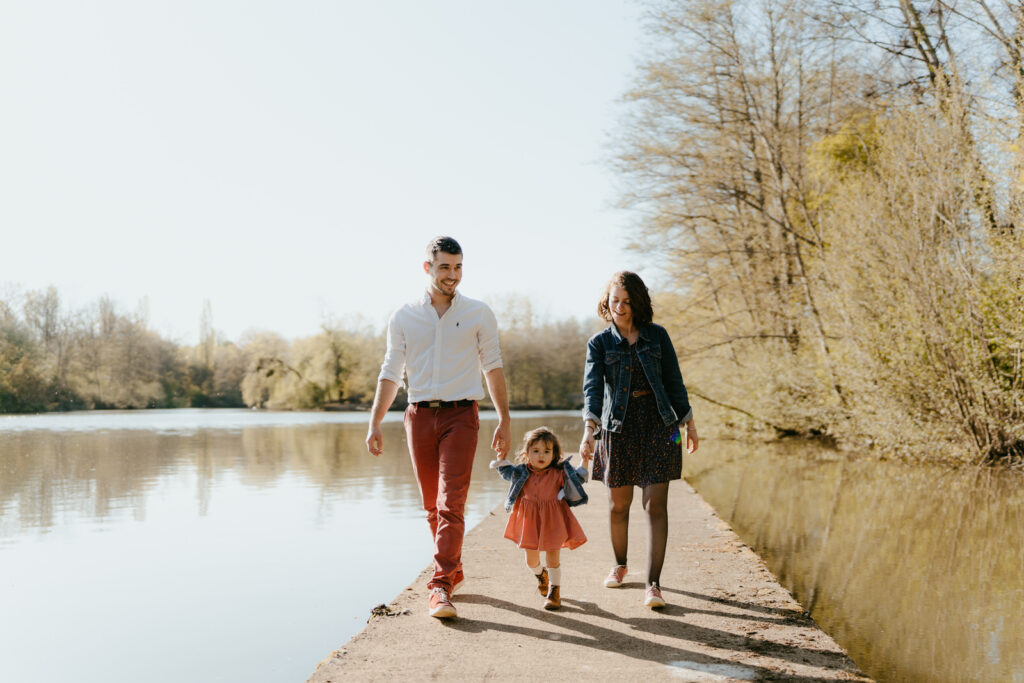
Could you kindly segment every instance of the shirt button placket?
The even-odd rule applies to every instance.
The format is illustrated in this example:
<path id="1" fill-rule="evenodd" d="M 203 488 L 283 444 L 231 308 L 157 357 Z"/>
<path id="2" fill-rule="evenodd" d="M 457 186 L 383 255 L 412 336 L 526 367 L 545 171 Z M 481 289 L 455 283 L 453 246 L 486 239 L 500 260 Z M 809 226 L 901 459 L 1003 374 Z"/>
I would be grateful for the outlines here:
<path id="1" fill-rule="evenodd" d="M 431 381 L 431 398 L 438 399 L 444 399 L 439 395 L 440 387 L 440 383 L 442 352 L 442 342 L 443 338 L 442 329 L 442 323 L 439 318 L 435 325 L 433 357 L 433 371 Z"/>

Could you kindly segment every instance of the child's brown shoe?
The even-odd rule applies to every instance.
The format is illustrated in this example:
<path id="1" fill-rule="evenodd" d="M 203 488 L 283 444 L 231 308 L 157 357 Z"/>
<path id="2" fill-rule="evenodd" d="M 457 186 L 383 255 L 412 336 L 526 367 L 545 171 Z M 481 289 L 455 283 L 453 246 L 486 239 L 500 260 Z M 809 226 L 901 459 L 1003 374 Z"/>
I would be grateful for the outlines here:
<path id="1" fill-rule="evenodd" d="M 544 568 L 541 573 L 536 575 L 538 583 L 538 590 L 541 596 L 547 596 L 549 586 L 548 573 L 546 568 Z"/>
<path id="2" fill-rule="evenodd" d="M 547 593 L 544 608 L 547 610 L 555 610 L 559 609 L 561 605 L 560 596 L 560 586 L 556 585 L 551 585 Z"/>

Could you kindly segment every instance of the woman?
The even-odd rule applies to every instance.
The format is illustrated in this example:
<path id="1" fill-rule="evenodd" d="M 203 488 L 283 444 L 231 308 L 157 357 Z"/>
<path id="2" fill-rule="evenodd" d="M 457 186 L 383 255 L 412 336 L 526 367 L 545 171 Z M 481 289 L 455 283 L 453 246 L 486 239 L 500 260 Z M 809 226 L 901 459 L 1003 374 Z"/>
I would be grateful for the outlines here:
<path id="1" fill-rule="evenodd" d="M 588 456 L 595 452 L 595 434 L 599 438 L 592 479 L 603 481 L 609 490 L 611 540 L 616 563 L 603 584 L 612 588 L 621 586 L 627 571 L 628 521 L 635 486 L 642 488 L 642 500 L 649 524 L 649 537 L 645 605 L 654 609 L 666 606 L 659 584 L 667 543 L 667 502 L 669 481 L 682 478 L 682 440 L 691 454 L 698 448 L 698 437 L 674 347 L 665 329 L 653 323 L 653 311 L 647 287 L 636 273 L 621 271 L 612 276 L 598 305 L 598 314 L 611 324 L 588 341 L 584 385 L 584 434 L 580 447 L 581 455 Z"/>

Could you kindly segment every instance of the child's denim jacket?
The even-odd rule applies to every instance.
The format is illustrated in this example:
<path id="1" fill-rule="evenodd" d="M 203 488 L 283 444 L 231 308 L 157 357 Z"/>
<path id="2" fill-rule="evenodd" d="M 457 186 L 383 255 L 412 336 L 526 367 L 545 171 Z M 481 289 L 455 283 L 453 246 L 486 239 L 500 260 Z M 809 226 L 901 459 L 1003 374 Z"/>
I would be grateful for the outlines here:
<path id="1" fill-rule="evenodd" d="M 515 464 L 507 460 L 494 460 L 490 463 L 490 467 L 496 470 L 501 477 L 510 482 L 508 493 L 504 506 L 505 510 L 510 511 L 532 472 L 527 463 Z M 583 482 L 589 480 L 589 475 L 585 466 L 573 469 L 570 458 L 560 463 L 565 475 L 565 482 L 563 488 L 559 493 L 558 498 L 565 500 L 570 507 L 581 505 L 588 502 L 588 497 L 583 488 Z"/>

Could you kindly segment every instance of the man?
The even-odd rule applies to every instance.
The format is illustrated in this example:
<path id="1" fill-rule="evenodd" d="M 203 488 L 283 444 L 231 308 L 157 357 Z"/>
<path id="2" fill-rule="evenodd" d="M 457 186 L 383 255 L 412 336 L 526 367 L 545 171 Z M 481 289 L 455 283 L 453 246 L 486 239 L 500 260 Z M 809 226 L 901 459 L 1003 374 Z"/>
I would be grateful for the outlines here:
<path id="1" fill-rule="evenodd" d="M 434 575 L 428 584 L 430 616 L 445 618 L 457 616 L 450 597 L 464 581 L 461 554 L 465 528 L 464 508 L 471 477 L 479 427 L 477 400 L 484 398 L 479 375 L 482 370 L 499 420 L 490 446 L 504 458 L 510 447 L 510 419 L 495 316 L 486 304 L 455 293 L 462 276 L 462 248 L 451 237 L 437 237 L 429 243 L 423 268 L 429 279 L 427 290 L 419 300 L 399 308 L 389 320 L 386 355 L 379 376 L 366 442 L 369 452 L 377 457 L 384 450 L 380 423 L 396 397 L 404 370 L 408 377 L 408 403 L 404 421 L 411 458 L 434 543 Z"/>

